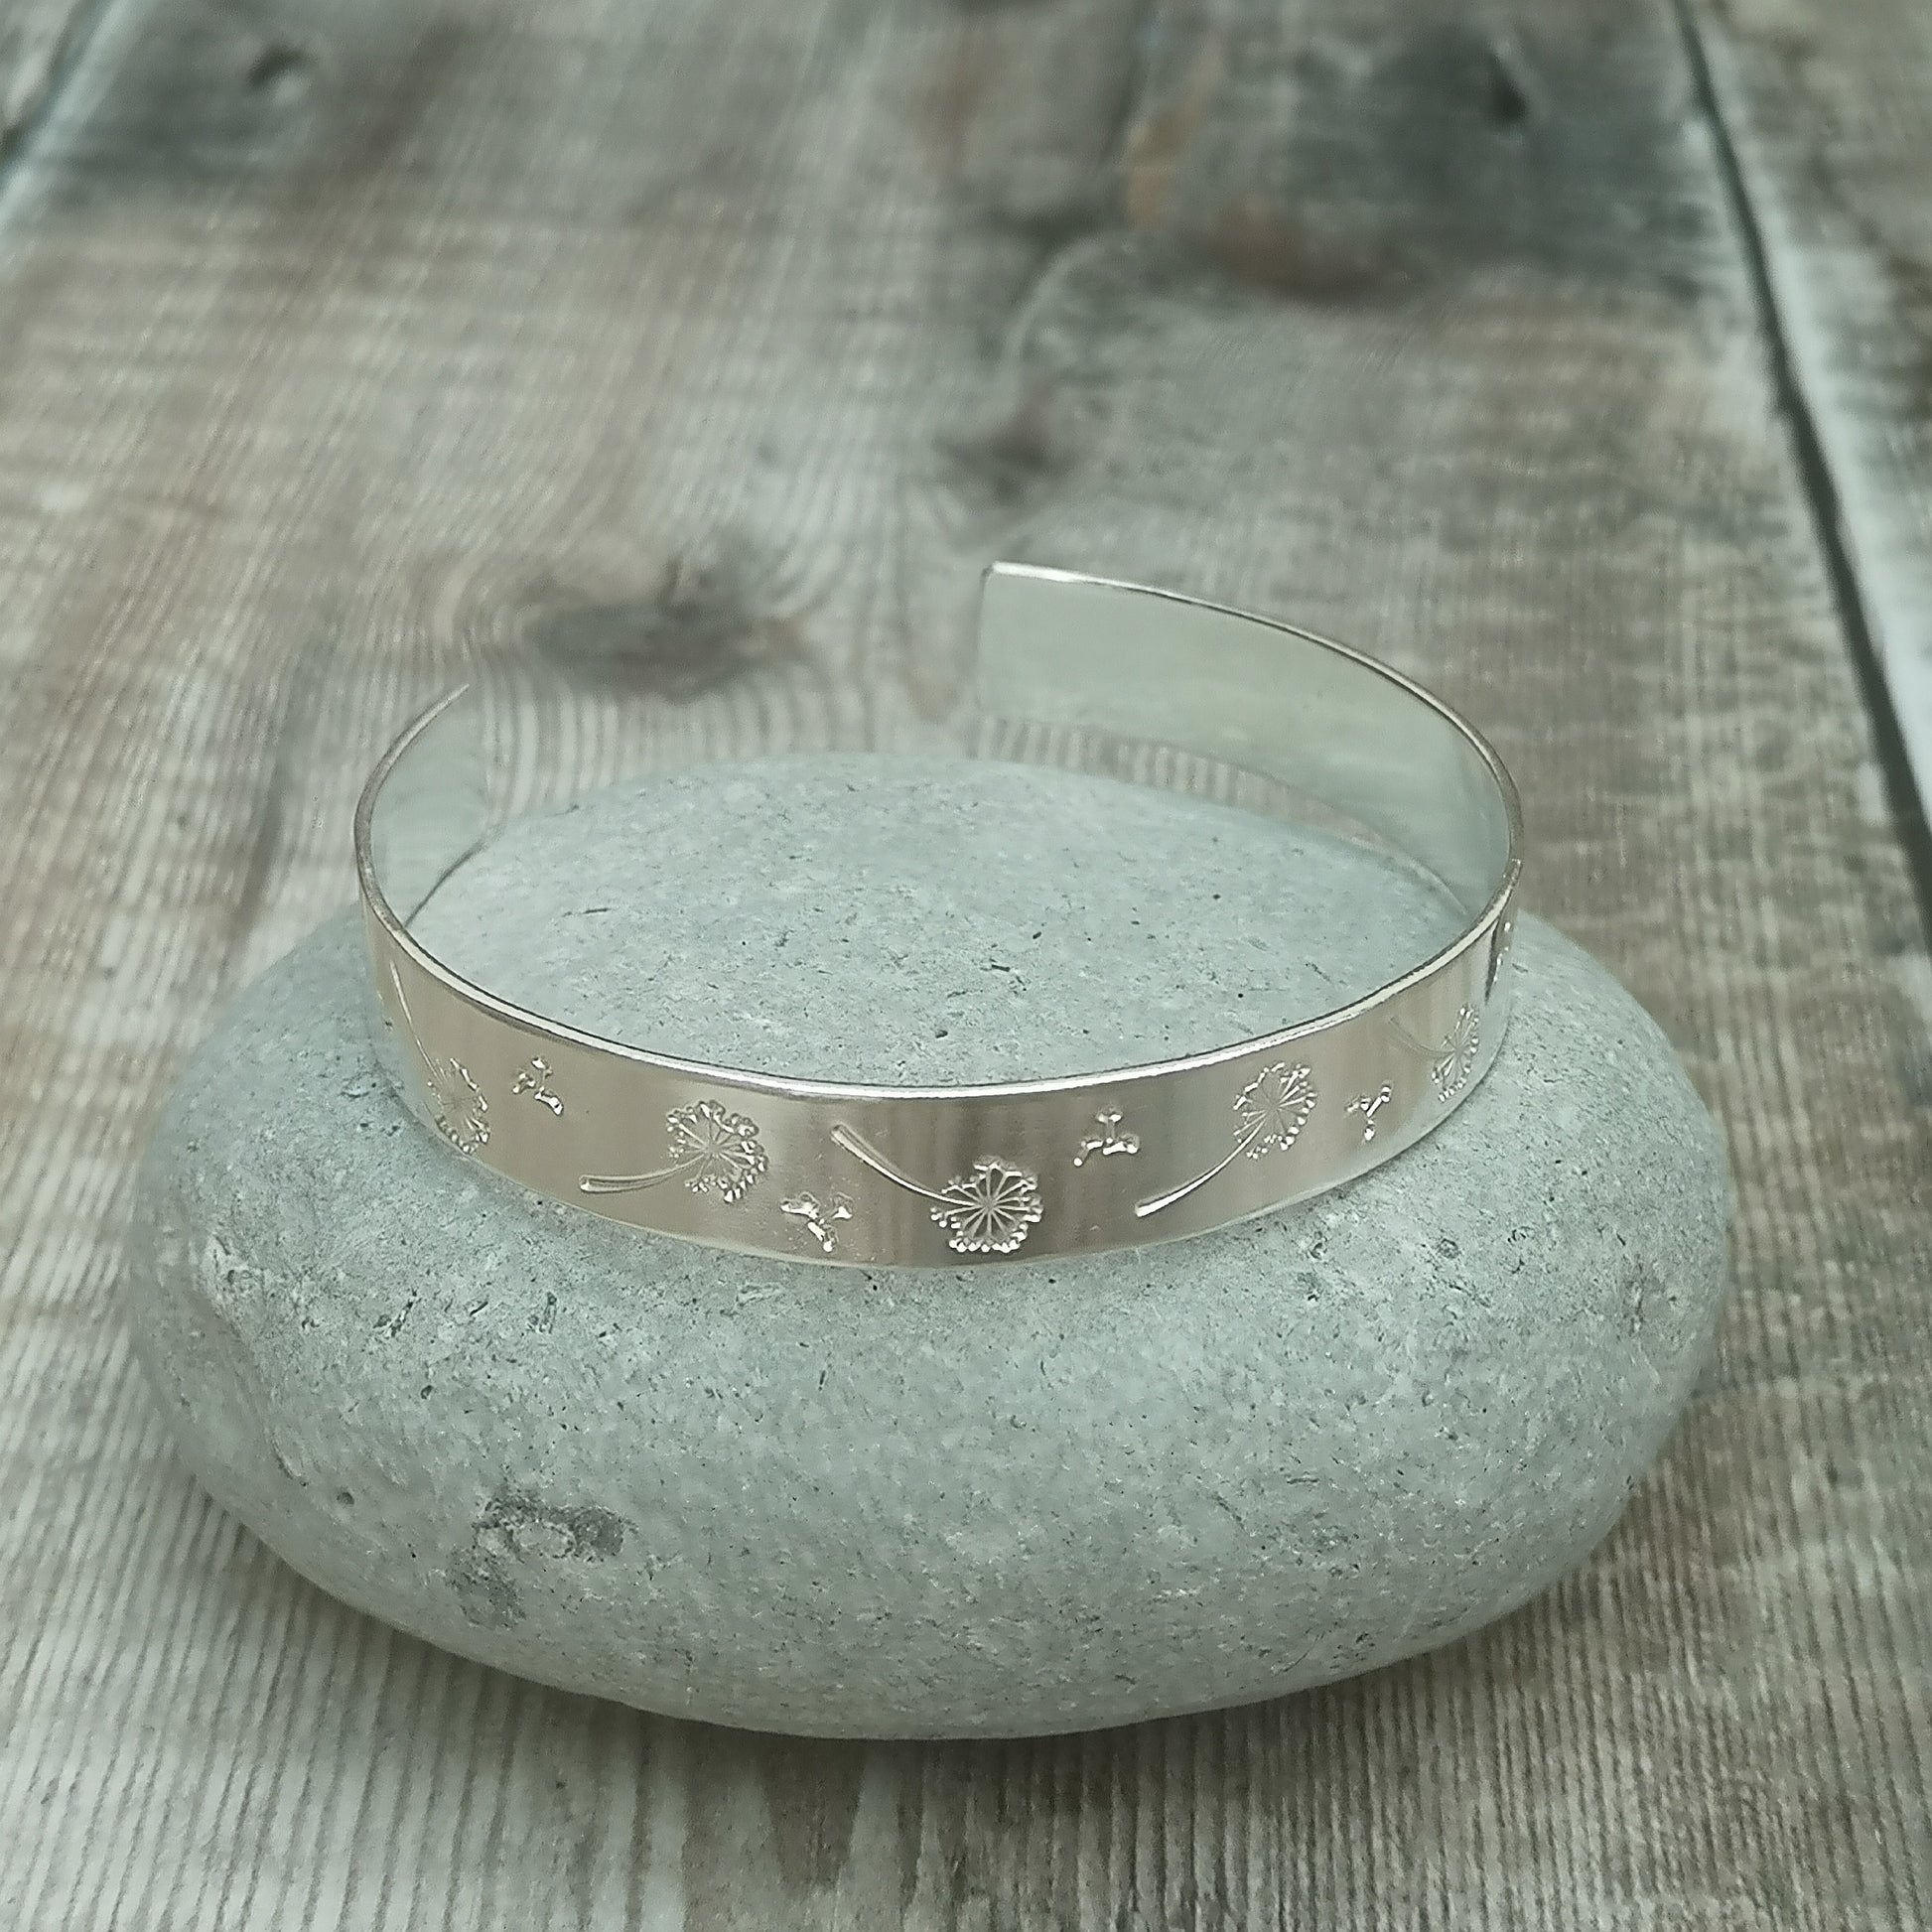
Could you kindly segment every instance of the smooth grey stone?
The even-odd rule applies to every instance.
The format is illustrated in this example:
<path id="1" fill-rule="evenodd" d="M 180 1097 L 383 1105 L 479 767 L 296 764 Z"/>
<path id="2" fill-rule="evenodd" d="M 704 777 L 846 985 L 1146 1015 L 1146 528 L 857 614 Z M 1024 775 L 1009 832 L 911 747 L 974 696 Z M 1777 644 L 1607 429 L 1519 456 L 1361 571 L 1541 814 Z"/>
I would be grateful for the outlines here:
<path id="1" fill-rule="evenodd" d="M 1520 926 L 1515 1024 L 1491 1076 L 1437 1136 L 1343 1191 L 1222 1233 L 1121 1254 L 948 1272 L 829 1270 L 706 1250 L 546 1203 L 457 1157 L 401 1110 L 368 1044 L 359 929 L 337 918 L 248 990 L 183 1074 L 140 1182 L 127 1271 L 137 1344 L 185 1453 L 213 1493 L 300 1571 L 349 1602 L 461 1652 L 535 1678 L 673 1714 L 792 1731 L 870 1734 L 1025 1733 L 1096 1725 L 1254 1699 L 1381 1664 L 1475 1629 L 1573 1568 L 1609 1527 L 1679 1415 L 1706 1352 L 1726 1278 L 1727 1181 L 1713 1127 L 1659 1031 L 1599 966 L 1532 918 Z M 804 1075 L 960 1080 L 1092 1068 L 1248 1034 L 1338 1003 L 1428 951 L 1453 920 L 1426 886 L 1358 848 L 1198 801 L 1056 771 L 930 760 L 817 758 L 684 774 L 514 828 L 446 885 L 421 927 L 458 965 L 514 998 L 637 1042 Z"/>

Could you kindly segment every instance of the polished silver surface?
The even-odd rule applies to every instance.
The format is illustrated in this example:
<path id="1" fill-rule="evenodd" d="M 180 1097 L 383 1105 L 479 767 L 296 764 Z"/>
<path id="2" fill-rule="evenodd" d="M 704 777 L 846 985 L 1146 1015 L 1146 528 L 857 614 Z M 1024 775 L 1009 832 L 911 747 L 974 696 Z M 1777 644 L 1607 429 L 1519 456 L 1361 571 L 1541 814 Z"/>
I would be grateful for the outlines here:
<path id="1" fill-rule="evenodd" d="M 1383 665 L 1294 627 L 1173 594 L 1047 570 L 999 565 L 987 574 L 981 611 L 977 694 L 988 719 L 1175 751 L 1276 783 L 1409 858 L 1441 882 L 1467 921 L 1447 947 L 1365 998 L 1256 1037 L 1093 1075 L 944 1087 L 846 1085 L 702 1064 L 585 1034 L 497 998 L 428 953 L 408 921 L 489 831 L 480 694 L 457 691 L 412 723 L 369 777 L 355 816 L 355 857 L 378 997 L 407 1099 L 458 1152 L 543 1194 L 631 1225 L 725 1247 L 823 1263 L 894 1267 L 1015 1261 L 1174 1239 L 1256 1215 L 1343 1182 L 1409 1148 L 1462 1102 L 1487 1067 L 1503 1036 L 1521 822 L 1511 780 L 1482 739 L 1436 698 Z"/>

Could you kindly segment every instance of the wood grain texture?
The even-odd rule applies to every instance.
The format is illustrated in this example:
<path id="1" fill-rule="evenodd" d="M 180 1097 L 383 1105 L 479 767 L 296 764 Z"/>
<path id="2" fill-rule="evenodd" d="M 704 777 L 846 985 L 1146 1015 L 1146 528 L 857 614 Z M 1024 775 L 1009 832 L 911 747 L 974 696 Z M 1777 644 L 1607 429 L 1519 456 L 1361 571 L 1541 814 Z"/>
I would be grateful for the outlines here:
<path id="1" fill-rule="evenodd" d="M 611 1926 L 1836 1928 L 1932 1922 L 1932 969 L 1680 25 L 1661 0 L 1519 0 L 1474 13 L 1419 0 L 115 0 L 16 163 L 0 230 L 0 1926 L 70 1929 Z M 1728 1132 L 1738 1180 L 1737 1291 L 1715 1365 L 1674 1448 L 1587 1570 L 1504 1624 L 1437 1656 L 1294 1701 L 1103 1735 L 976 1747 L 802 1745 L 659 1722 L 533 1688 L 431 1651 L 323 1599 L 204 1500 L 175 1459 L 128 1357 L 112 1292 L 128 1178 L 167 1079 L 232 988 L 348 896 L 347 811 L 361 769 L 399 716 L 477 654 L 527 649 L 670 704 L 693 745 L 852 737 L 940 715 L 959 684 L 970 578 L 994 552 L 1135 575 L 1297 614 L 1429 676 L 1490 726 L 1522 781 L 1537 845 L 1532 901 L 1608 960 L 1669 1028 Z"/>
<path id="2" fill-rule="evenodd" d="M 1932 13 L 1914 0 L 1862 0 L 1857 6 L 1812 9 L 1781 0 L 1696 0 L 1687 17 L 1707 53 L 1722 120 L 1733 147 L 1751 220 L 1760 232 L 1777 327 L 1783 336 L 1836 527 L 1856 577 L 1859 614 L 1875 647 L 1921 801 L 1932 800 Z"/>

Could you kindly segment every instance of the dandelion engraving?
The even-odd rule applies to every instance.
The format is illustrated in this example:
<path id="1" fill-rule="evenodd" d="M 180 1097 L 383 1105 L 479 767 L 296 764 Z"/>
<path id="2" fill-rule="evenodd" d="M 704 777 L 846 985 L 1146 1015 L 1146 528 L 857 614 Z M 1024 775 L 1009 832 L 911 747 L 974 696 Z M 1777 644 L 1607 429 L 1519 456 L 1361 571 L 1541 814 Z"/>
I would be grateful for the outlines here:
<path id="1" fill-rule="evenodd" d="M 1479 1044 L 1479 1019 L 1474 1009 L 1466 1004 L 1459 1010 L 1433 1060 L 1432 1073 L 1440 1098 L 1446 1102 L 1453 1098 L 1468 1082 L 1474 1072 Z"/>
<path id="2" fill-rule="evenodd" d="M 546 1060 L 540 1056 L 533 1056 L 524 1068 L 517 1073 L 512 1083 L 511 1091 L 513 1096 L 526 1094 L 536 1102 L 550 1110 L 554 1116 L 561 1117 L 565 1110 L 563 1099 L 548 1087 L 548 1076 L 551 1070 Z"/>
<path id="3" fill-rule="evenodd" d="M 398 970 L 391 962 L 390 980 L 398 1010 L 420 1066 L 431 1103 L 431 1114 L 437 1128 L 460 1153 L 474 1156 L 489 1141 L 488 1102 L 465 1065 L 454 1057 L 432 1053 L 423 1043 L 411 1014 Z"/>
<path id="4" fill-rule="evenodd" d="M 1278 1063 L 1263 1069 L 1236 1099 L 1235 1110 L 1243 1122 L 1243 1140 L 1239 1151 L 1252 1159 L 1293 1146 L 1317 1104 L 1310 1067 L 1305 1064 L 1290 1065 Z"/>
<path id="5" fill-rule="evenodd" d="M 980 1157 L 965 1176 L 954 1176 L 943 1189 L 932 1189 L 903 1173 L 842 1123 L 830 1130 L 834 1143 L 896 1185 L 932 1203 L 931 1220 L 946 1229 L 948 1246 L 960 1254 L 1012 1253 L 1024 1243 L 1031 1228 L 1041 1219 L 1043 1209 L 1036 1174 L 998 1157 Z"/>
<path id="6" fill-rule="evenodd" d="M 829 1203 L 821 1203 L 814 1194 L 806 1192 L 784 1199 L 779 1206 L 782 1214 L 800 1219 L 826 1255 L 835 1252 L 837 1238 L 833 1224 L 852 1219 L 854 1210 L 851 1198 L 841 1190 L 833 1193 Z"/>
<path id="7" fill-rule="evenodd" d="M 1072 1167 L 1081 1168 L 1091 1157 L 1136 1156 L 1141 1152 L 1140 1135 L 1130 1130 L 1123 1131 L 1124 1112 L 1117 1107 L 1108 1107 L 1097 1112 L 1094 1118 L 1095 1131 L 1091 1131 L 1080 1141 L 1072 1158 Z"/>
<path id="8" fill-rule="evenodd" d="M 1238 1094 L 1232 1106 L 1238 1122 L 1234 1146 L 1219 1161 L 1181 1185 L 1136 1203 L 1136 1216 L 1144 1218 L 1163 1211 L 1212 1180 L 1239 1157 L 1258 1159 L 1293 1148 L 1314 1111 L 1319 1097 L 1312 1081 L 1312 1069 L 1306 1063 L 1277 1062 L 1263 1068 Z"/>
<path id="9" fill-rule="evenodd" d="M 768 1163 L 756 1122 L 708 1098 L 668 1112 L 668 1163 L 647 1173 L 627 1175 L 585 1174 L 579 1178 L 579 1190 L 592 1195 L 638 1191 L 678 1178 L 694 1193 L 714 1193 L 733 1205 L 744 1199 L 767 1169 Z"/>

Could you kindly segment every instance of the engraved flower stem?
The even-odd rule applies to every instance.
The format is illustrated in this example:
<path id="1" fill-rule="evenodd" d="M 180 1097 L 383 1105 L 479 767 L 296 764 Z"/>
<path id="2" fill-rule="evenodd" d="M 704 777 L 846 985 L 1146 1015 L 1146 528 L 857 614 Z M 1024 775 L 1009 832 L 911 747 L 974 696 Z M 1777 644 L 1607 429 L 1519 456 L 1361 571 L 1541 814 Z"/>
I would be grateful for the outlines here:
<path id="1" fill-rule="evenodd" d="M 424 1046 L 417 1031 L 397 967 L 391 961 L 390 978 L 406 1034 L 414 1050 L 433 1082 L 443 1077 L 437 1063 Z"/>
<path id="2" fill-rule="evenodd" d="M 841 1148 L 897 1185 L 929 1201 L 948 1206 L 956 1204 L 953 1197 L 919 1183 L 877 1153 L 841 1122 L 830 1129 L 830 1137 Z"/>
<path id="3" fill-rule="evenodd" d="M 646 1173 L 634 1175 L 583 1175 L 579 1182 L 580 1191 L 592 1194 L 615 1193 L 644 1190 L 678 1176 L 697 1165 L 697 1156 Z"/>
<path id="4" fill-rule="evenodd" d="M 1174 1204 L 1213 1179 L 1249 1149 L 1262 1133 L 1266 1124 L 1258 1121 L 1247 1130 L 1226 1156 L 1206 1171 L 1176 1187 L 1159 1195 L 1151 1196 L 1136 1203 L 1135 1214 L 1140 1218 L 1151 1216 Z"/>

